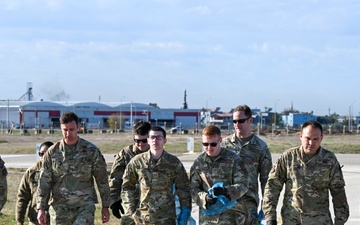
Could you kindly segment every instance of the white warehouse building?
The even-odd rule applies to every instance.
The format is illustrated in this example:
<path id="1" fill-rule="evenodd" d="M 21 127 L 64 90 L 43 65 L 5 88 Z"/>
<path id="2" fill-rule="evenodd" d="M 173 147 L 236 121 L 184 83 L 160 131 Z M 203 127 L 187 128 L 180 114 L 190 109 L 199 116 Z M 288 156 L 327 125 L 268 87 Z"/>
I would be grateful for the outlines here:
<path id="1" fill-rule="evenodd" d="M 186 129 L 197 128 L 200 124 L 200 109 L 161 109 L 156 106 L 139 103 L 121 103 L 112 102 L 108 103 L 98 102 L 60 102 L 38 101 L 14 101 L 8 100 L 0 102 L 0 120 L 2 128 L 16 128 L 22 126 L 26 128 L 55 128 L 60 126 L 59 119 L 64 112 L 69 111 L 75 112 L 78 116 L 81 123 L 86 123 L 89 128 L 108 128 L 108 119 L 111 117 L 119 117 L 119 121 L 121 121 L 120 128 L 131 128 L 132 124 L 140 120 L 150 121 L 152 125 L 164 126 L 166 128 L 180 126 Z"/>

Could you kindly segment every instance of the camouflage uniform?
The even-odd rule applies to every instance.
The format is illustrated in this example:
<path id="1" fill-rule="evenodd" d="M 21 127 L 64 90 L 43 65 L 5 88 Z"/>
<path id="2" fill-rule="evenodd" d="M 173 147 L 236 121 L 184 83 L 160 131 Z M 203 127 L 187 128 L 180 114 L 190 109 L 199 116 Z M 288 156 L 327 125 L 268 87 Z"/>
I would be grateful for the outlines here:
<path id="1" fill-rule="evenodd" d="M 121 200 L 121 186 L 122 188 L 123 179 L 122 178 L 127 165 L 133 157 L 143 152 L 140 151 L 134 144 L 128 146 L 123 149 L 116 155 L 110 174 L 110 179 L 109 183 L 110 189 L 110 206 L 114 203 Z M 124 223 L 125 224 L 130 225 L 134 224 L 134 222 L 131 217 L 125 216 L 127 215 L 122 215 L 121 221 L 122 219 Z M 136 199 L 136 202 L 138 202 L 138 199 Z"/>
<path id="2" fill-rule="evenodd" d="M 305 155 L 301 146 L 286 150 L 271 170 L 265 190 L 265 194 L 262 208 L 267 220 L 276 220 L 276 209 L 279 195 L 285 183 L 285 191 L 281 213 L 283 225 L 332 225 L 333 223 L 329 209 L 329 189 L 333 199 L 335 219 L 335 225 L 343 225 L 347 220 L 349 216 L 349 208 L 345 192 L 345 183 L 339 162 L 333 153 L 321 147 L 313 157 L 308 160 L 309 156 Z"/>
<path id="3" fill-rule="evenodd" d="M 123 182 L 121 195 L 123 202 L 124 210 L 126 215 L 130 216 L 135 213 L 135 223 L 143 225 L 176 225 L 175 197 L 172 188 L 174 183 L 177 188 L 176 193 L 178 196 L 180 201 L 180 205 L 191 210 L 191 199 L 189 183 L 189 178 L 183 165 L 179 159 L 165 151 L 159 160 L 156 162 L 151 158 L 150 150 L 148 152 L 135 156 L 127 166 L 123 178 Z M 138 197 L 140 200 L 139 204 L 135 203 Z M 139 185 L 140 194 L 137 191 L 137 185 Z"/>
<path id="4" fill-rule="evenodd" d="M 98 202 L 94 184 L 94 179 L 96 181 L 102 202 L 102 207 L 109 207 L 109 199 L 110 191 L 108 183 L 107 166 L 104 158 L 99 149 L 93 144 L 79 137 L 78 143 L 74 146 L 67 146 L 63 140 L 50 147 L 44 158 L 43 167 L 40 177 L 38 189 L 37 208 L 45 208 L 47 203 L 47 196 L 51 194 L 49 211 L 51 219 L 51 224 L 75 224 L 75 220 L 81 224 L 94 224 L 94 216 L 95 208 L 94 204 Z"/>
<path id="5" fill-rule="evenodd" d="M 236 154 L 223 148 L 217 158 L 213 160 L 204 152 L 195 160 L 190 170 L 191 190 L 191 194 L 193 199 L 200 208 L 199 224 L 204 225 L 216 224 L 223 225 L 239 225 L 246 224 L 245 221 L 248 216 L 247 208 L 241 203 L 240 199 L 248 190 L 248 173 L 241 158 Z M 211 216 L 204 216 L 201 209 L 206 207 L 206 202 L 205 197 L 209 188 L 211 188 L 216 182 L 223 182 L 225 188 L 227 188 L 231 201 L 238 199 L 237 205 L 219 215 Z"/>
<path id="6" fill-rule="evenodd" d="M 27 169 L 22 178 L 18 191 L 17 195 L 16 210 L 16 222 L 23 225 L 25 218 L 26 211 L 30 224 L 38 224 L 37 217 L 38 212 L 36 208 L 36 194 L 40 172 L 42 166 L 42 162 L 40 161 L 34 165 Z M 50 224 L 49 217 L 47 219 L 47 224 Z M 47 204 L 45 210 L 48 211 L 48 207 Z"/>
<path id="7" fill-rule="evenodd" d="M 0 213 L 1 215 L 1 211 L 7 200 L 7 191 L 8 193 L 7 184 L 7 174 L 8 174 L 7 170 L 5 166 L 5 162 L 0 158 Z"/>
<path id="8" fill-rule="evenodd" d="M 249 174 L 249 190 L 245 196 L 241 198 L 241 202 L 247 207 L 249 212 L 252 216 L 253 222 L 248 224 L 256 225 L 260 224 L 257 218 L 257 213 L 259 205 L 259 180 L 260 182 L 262 195 L 264 195 L 264 191 L 265 187 L 268 177 L 268 175 L 272 167 L 272 161 L 271 154 L 266 143 L 257 136 L 253 134 L 249 141 L 242 145 L 240 141 L 236 136 L 236 134 L 233 134 L 224 138 L 221 144 L 222 147 L 233 151 L 237 153 L 243 160 L 245 164 L 247 170 Z"/>

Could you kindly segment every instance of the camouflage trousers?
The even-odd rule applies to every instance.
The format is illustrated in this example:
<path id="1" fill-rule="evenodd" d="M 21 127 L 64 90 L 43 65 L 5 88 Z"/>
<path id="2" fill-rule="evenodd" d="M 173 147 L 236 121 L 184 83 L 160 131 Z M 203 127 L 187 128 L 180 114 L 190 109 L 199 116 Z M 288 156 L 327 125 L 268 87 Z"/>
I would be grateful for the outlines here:
<path id="1" fill-rule="evenodd" d="M 251 225 L 259 225 L 260 223 L 260 221 L 258 219 L 258 213 L 257 211 L 258 207 L 257 203 L 254 199 L 248 198 L 243 198 L 242 205 L 244 205 L 247 209 L 249 214 L 246 220 L 246 223 L 244 224 Z"/>
<path id="2" fill-rule="evenodd" d="M 0 175 L 1 176 L 0 183 L 0 213 L 5 204 L 7 200 L 7 195 L 8 191 L 7 182 L 6 176 L 4 176 Z"/>
<path id="3" fill-rule="evenodd" d="M 122 218 L 120 220 L 120 225 L 135 225 L 135 223 L 131 216 L 126 215 L 122 215 Z"/>
<path id="4" fill-rule="evenodd" d="M 230 213 L 226 212 L 219 215 L 209 216 L 205 216 L 201 211 L 201 214 L 199 214 L 199 225 L 252 225 L 252 222 L 248 223 L 246 214 L 238 213 Z"/>
<path id="5" fill-rule="evenodd" d="M 75 207 L 71 208 L 63 205 L 54 205 L 56 206 L 51 205 L 49 209 L 50 219 L 50 224 L 53 225 L 94 225 L 94 223 L 95 205 L 91 204 L 93 205 L 89 205 L 81 207 Z"/>
<path id="6" fill-rule="evenodd" d="M 144 219 L 137 217 L 135 217 L 134 220 L 135 224 L 138 225 L 176 225 L 176 221 L 174 219 L 170 219 L 161 221 L 151 222 L 145 221 Z"/>

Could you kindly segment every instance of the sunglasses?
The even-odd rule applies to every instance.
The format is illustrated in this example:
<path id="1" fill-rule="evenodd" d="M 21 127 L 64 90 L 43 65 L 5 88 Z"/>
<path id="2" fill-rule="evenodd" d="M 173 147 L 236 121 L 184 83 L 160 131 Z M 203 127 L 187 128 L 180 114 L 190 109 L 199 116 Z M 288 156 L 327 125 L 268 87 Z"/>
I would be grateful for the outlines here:
<path id="1" fill-rule="evenodd" d="M 158 140 L 162 140 L 165 138 L 161 135 L 156 135 L 154 136 L 149 136 L 150 139 L 155 140 L 155 139 Z"/>
<path id="2" fill-rule="evenodd" d="M 147 139 L 134 139 L 134 143 L 135 142 L 138 144 L 143 143 L 147 143 Z"/>
<path id="3" fill-rule="evenodd" d="M 238 123 L 241 124 L 247 121 L 250 117 L 243 119 L 233 120 L 233 123 L 236 124 Z"/>
<path id="4" fill-rule="evenodd" d="M 40 157 L 45 155 L 45 153 L 43 152 L 39 152 L 38 154 Z"/>
<path id="5" fill-rule="evenodd" d="M 218 145 L 219 141 L 211 143 L 209 143 L 203 142 L 202 145 L 206 147 L 210 145 L 212 147 L 216 147 Z"/>

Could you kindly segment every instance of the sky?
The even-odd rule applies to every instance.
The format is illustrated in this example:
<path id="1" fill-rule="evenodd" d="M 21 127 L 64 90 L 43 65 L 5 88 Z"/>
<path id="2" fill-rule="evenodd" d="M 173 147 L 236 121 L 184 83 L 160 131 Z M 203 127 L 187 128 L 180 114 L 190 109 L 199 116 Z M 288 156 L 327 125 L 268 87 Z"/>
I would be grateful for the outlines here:
<path id="1" fill-rule="evenodd" d="M 161 108 L 183 108 L 185 89 L 188 107 L 192 109 L 220 107 L 223 112 L 228 112 L 237 105 L 244 104 L 263 110 L 267 107 L 279 112 L 291 107 L 302 112 L 312 112 L 316 115 L 326 115 L 334 113 L 341 115 L 360 115 L 359 85 L 360 81 L 360 1 L 356 0 L 223 0 L 48 0 L 0 0 L 0 100 L 18 99 L 25 94 L 30 83 L 35 100 L 54 101 L 74 101 L 156 103 Z"/>

